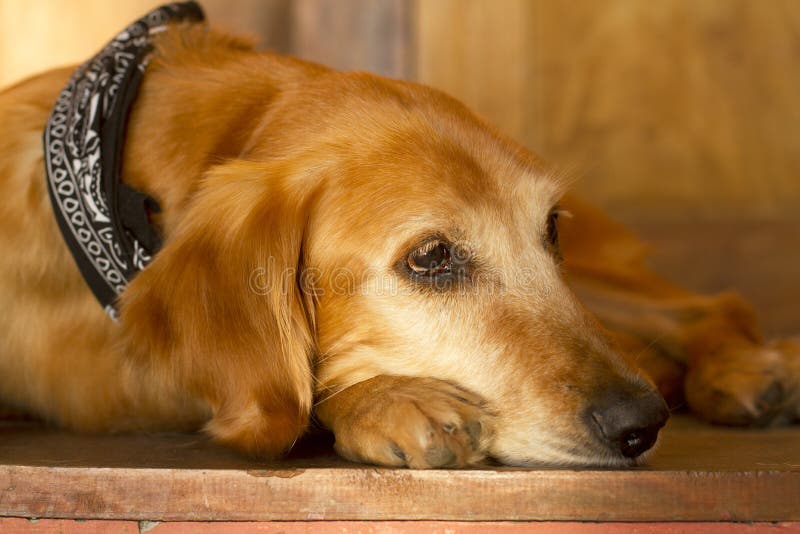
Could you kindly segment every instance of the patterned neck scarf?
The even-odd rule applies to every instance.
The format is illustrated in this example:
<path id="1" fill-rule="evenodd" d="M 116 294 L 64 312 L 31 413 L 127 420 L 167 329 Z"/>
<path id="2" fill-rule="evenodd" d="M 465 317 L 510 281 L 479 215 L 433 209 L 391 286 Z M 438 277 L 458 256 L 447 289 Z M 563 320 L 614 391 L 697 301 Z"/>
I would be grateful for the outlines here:
<path id="1" fill-rule="evenodd" d="M 123 140 L 128 116 L 151 54 L 153 35 L 168 29 L 169 24 L 187 21 L 198 22 L 204 19 L 203 11 L 196 2 L 167 4 L 152 11 L 122 31 L 96 55 L 77 69 L 61 92 L 45 127 L 44 140 L 47 186 L 59 228 L 85 280 L 110 317 L 117 320 L 116 300 L 133 276 L 148 264 L 161 245 L 160 236 L 149 220 L 149 213 L 158 213 L 159 207 L 153 199 L 124 185 L 120 180 Z"/>

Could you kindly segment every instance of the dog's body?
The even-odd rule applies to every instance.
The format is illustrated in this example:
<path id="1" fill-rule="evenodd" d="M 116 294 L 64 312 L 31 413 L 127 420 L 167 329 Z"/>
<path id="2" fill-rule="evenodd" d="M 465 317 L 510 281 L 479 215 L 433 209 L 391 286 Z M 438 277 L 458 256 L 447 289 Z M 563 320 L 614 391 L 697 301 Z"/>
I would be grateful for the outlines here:
<path id="1" fill-rule="evenodd" d="M 650 447 L 667 414 L 653 387 L 620 354 L 632 356 L 670 398 L 681 397 L 687 368 L 686 394 L 692 408 L 710 420 L 741 425 L 798 417 L 799 348 L 789 342 L 765 348 L 749 307 L 735 296 L 699 297 L 659 279 L 644 267 L 644 247 L 624 229 L 578 199 L 565 198 L 560 206 L 574 215 L 562 225 L 562 252 L 569 285 L 609 331 L 590 318 L 560 278 L 557 245 L 548 222 L 560 193 L 558 181 L 537 158 L 479 121 L 452 99 L 426 88 L 364 74 L 340 73 L 293 59 L 253 52 L 249 44 L 201 29 L 182 28 L 163 35 L 133 109 L 124 149 L 123 181 L 158 200 L 165 246 L 122 294 L 120 324 L 110 321 L 87 287 L 59 234 L 45 186 L 41 135 L 50 110 L 72 69 L 51 71 L 0 92 L 0 250 L 0 400 L 70 428 L 89 431 L 205 428 L 215 438 L 250 453 L 276 455 L 287 449 L 307 427 L 312 412 L 336 434 L 338 450 L 351 459 L 410 466 L 467 465 L 489 454 L 507 463 L 601 463 L 620 466 Z M 451 286 L 439 289 L 412 259 L 457 242 L 468 244 L 463 278 L 447 272 Z M 647 431 L 649 442 L 625 451 L 603 418 Z"/>

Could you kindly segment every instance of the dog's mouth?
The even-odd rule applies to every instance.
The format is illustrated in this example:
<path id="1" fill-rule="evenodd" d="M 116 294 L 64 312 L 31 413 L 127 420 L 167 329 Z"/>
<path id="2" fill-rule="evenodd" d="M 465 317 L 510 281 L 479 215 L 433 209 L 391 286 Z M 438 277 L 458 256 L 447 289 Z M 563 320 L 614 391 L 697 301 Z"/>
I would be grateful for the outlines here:
<path id="1" fill-rule="evenodd" d="M 663 428 L 669 418 L 669 411 L 662 397 L 653 391 L 639 396 L 625 395 L 622 401 L 618 394 L 604 395 L 571 424 L 569 429 L 564 428 L 561 433 L 552 434 L 552 429 L 540 429 L 540 433 L 535 438 L 531 436 L 512 438 L 510 442 L 496 444 L 491 456 L 502 464 L 522 467 L 552 469 L 557 468 L 630 468 L 645 465 L 656 447 Z"/>

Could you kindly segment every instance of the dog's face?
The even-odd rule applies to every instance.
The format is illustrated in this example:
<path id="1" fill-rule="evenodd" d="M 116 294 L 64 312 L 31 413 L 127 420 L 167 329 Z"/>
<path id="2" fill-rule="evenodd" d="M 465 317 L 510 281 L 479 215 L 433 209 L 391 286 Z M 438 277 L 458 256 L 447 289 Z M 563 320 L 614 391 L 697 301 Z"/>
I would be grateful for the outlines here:
<path id="1" fill-rule="evenodd" d="M 203 219 L 226 203 L 219 196 L 245 172 L 252 188 L 236 193 L 237 206 L 249 205 L 217 240 L 238 242 L 218 254 L 224 257 L 211 269 L 207 265 L 216 247 L 207 234 L 220 231 L 212 224 L 182 231 L 184 251 L 174 261 L 206 281 L 186 284 L 187 300 L 222 276 L 242 280 L 247 272 L 250 293 L 266 296 L 272 308 L 242 301 L 219 306 L 228 312 L 214 321 L 191 310 L 183 321 L 199 325 L 186 337 L 186 344 L 212 344 L 230 351 L 248 331 L 265 330 L 251 345 L 275 343 L 289 361 L 292 351 L 310 350 L 318 403 L 354 384 L 379 375 L 431 377 L 455 383 L 485 398 L 492 415 L 489 453 L 505 464 L 553 463 L 622 465 L 651 446 L 666 416 L 663 403 L 653 387 L 619 357 L 561 279 L 556 219 L 561 185 L 532 154 L 493 131 L 451 98 L 426 88 L 365 75 L 333 73 L 278 95 L 245 149 L 249 164 L 228 166 L 227 178 L 209 178 L 193 209 Z M 282 391 L 296 387 L 299 411 L 310 409 L 302 365 L 283 371 Z M 157 264 L 170 254 L 166 249 L 140 277 L 156 283 Z M 201 342 L 205 331 L 222 329 L 237 334 Z M 234 293 L 229 280 L 209 301 Z M 197 256 L 198 267 L 186 268 L 188 246 Z M 184 280 L 166 282 L 171 293 L 181 292 Z M 277 322 L 250 318 L 259 314 L 278 314 Z M 228 429 L 217 432 L 225 437 L 238 431 Z M 228 275 L 228 264 L 242 264 Z M 219 217 L 242 211 L 232 207 Z M 229 409 L 219 399 L 217 411 Z"/>
<path id="2" fill-rule="evenodd" d="M 303 106 L 297 105 L 283 123 L 297 127 L 296 133 L 283 134 L 284 143 L 295 135 L 317 140 L 327 149 L 314 151 L 311 165 L 319 183 L 306 228 L 302 286 L 315 297 L 317 373 L 321 401 L 354 383 L 382 374 L 433 377 L 453 381 L 483 396 L 496 414 L 491 454 L 504 462 L 613 463 L 626 459 L 601 439 L 592 413 L 610 397 L 656 395 L 653 388 L 624 363 L 612 349 L 561 279 L 557 226 L 561 184 L 532 155 L 482 124 L 459 104 L 434 91 L 405 84 L 390 85 L 365 76 L 352 79 L 329 96 L 329 106 L 313 114 L 315 124 L 309 125 L 294 115 Z M 309 183 L 309 175 L 298 173 L 296 187 Z"/>

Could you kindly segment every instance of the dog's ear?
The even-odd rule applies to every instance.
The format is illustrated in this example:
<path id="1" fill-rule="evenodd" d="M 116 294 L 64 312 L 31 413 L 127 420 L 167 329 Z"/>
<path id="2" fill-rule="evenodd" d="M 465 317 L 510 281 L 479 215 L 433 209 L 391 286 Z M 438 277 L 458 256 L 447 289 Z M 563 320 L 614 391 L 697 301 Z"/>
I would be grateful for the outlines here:
<path id="1" fill-rule="evenodd" d="M 137 275 L 121 297 L 121 321 L 128 349 L 137 364 L 150 366 L 151 375 L 167 392 L 176 387 L 207 403 L 212 412 L 206 430 L 215 438 L 253 455 L 274 456 L 287 450 L 307 426 L 312 404 L 313 309 L 297 283 L 309 194 L 291 190 L 280 178 L 269 177 L 268 165 L 233 161 L 213 169 L 204 179 L 175 228 L 150 265 Z"/>

